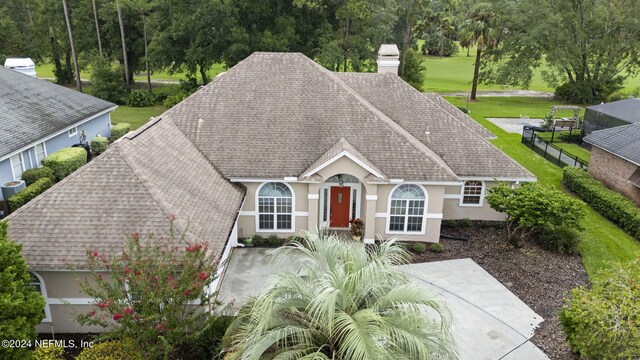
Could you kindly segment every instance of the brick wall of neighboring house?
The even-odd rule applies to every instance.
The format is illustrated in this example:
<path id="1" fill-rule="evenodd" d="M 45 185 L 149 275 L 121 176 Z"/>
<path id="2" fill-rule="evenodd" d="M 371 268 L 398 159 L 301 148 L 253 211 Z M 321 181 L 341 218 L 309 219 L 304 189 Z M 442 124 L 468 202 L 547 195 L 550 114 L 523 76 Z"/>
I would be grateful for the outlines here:
<path id="1" fill-rule="evenodd" d="M 630 177 L 639 166 L 620 158 L 593 145 L 592 149 L 590 161 L 588 169 L 588 173 L 597 179 L 601 181 L 608 187 L 620 193 L 633 201 L 640 206 L 640 188 L 633 186 L 628 180 Z"/>

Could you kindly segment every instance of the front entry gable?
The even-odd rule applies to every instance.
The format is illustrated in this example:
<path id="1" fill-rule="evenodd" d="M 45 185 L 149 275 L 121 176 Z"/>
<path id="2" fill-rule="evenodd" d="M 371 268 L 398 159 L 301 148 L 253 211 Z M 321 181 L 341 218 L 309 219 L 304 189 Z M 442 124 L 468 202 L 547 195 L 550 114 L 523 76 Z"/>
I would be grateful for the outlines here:
<path id="1" fill-rule="evenodd" d="M 343 159 L 349 159 L 348 163 L 361 168 L 360 173 L 363 169 L 366 173 L 363 177 L 369 176 L 374 178 L 381 182 L 387 182 L 388 178 L 381 170 L 354 147 L 345 139 L 341 138 L 337 143 L 330 148 L 312 164 L 304 170 L 300 176 L 300 180 L 311 179 L 317 178 L 317 175 L 321 175 L 331 168 L 346 164 Z M 356 169 L 344 169 L 343 173 L 353 173 Z"/>

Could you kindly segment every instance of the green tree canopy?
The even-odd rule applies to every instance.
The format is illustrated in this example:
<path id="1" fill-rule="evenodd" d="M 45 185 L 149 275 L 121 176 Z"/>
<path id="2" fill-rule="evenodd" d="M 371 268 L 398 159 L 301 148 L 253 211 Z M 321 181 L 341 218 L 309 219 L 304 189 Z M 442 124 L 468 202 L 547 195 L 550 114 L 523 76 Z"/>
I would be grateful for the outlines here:
<path id="1" fill-rule="evenodd" d="M 44 316 L 45 299 L 30 285 L 33 281 L 27 265 L 21 253 L 22 246 L 9 240 L 7 233 L 8 224 L 0 221 L 0 340 L 32 340 L 36 338 L 35 326 L 41 322 Z M 27 348 L 13 348 L 2 346 L 0 350 L 0 359 L 23 359 L 29 355 Z"/>

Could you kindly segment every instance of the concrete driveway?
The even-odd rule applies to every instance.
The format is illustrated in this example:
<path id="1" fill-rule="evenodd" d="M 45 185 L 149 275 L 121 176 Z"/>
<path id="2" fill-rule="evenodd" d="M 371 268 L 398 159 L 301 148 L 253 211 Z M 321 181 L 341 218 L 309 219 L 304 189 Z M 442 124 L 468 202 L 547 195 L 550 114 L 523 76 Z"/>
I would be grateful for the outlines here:
<path id="1" fill-rule="evenodd" d="M 536 327 L 544 320 L 482 268 L 470 259 L 444 261 L 404 265 L 400 269 L 407 274 L 413 283 L 425 287 L 443 297 L 453 312 L 453 333 L 461 359 L 488 360 L 529 360 L 548 359 L 546 355 L 529 341 Z M 234 250 L 222 282 L 218 299 L 226 303 L 232 301 L 239 307 L 245 302 L 248 297 L 258 295 L 269 283 L 269 276 L 279 271 L 296 271 L 291 262 L 273 267 L 272 258 L 267 249 L 258 249 L 247 248 Z"/>

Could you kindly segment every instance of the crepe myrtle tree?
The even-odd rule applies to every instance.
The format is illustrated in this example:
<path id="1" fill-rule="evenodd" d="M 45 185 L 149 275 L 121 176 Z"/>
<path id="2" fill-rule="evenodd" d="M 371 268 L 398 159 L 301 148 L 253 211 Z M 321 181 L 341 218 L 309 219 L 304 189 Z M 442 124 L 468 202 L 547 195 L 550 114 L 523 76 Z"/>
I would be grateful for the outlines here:
<path id="1" fill-rule="evenodd" d="M 121 254 L 109 256 L 96 250 L 87 251 L 86 269 L 91 275 L 79 280 L 82 291 L 94 300 L 88 313 L 78 315 L 79 324 L 103 326 L 108 332 L 108 337 L 124 338 L 132 338 L 139 349 L 143 349 L 153 358 L 163 357 L 178 346 L 196 337 L 208 317 L 204 307 L 210 305 L 212 294 L 206 289 L 216 279 L 216 267 L 218 259 L 209 254 L 206 244 L 189 242 L 183 234 L 176 233 L 172 222 L 168 237 L 156 237 L 152 234 L 142 236 L 138 233 L 133 233 L 128 236 Z"/>

